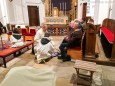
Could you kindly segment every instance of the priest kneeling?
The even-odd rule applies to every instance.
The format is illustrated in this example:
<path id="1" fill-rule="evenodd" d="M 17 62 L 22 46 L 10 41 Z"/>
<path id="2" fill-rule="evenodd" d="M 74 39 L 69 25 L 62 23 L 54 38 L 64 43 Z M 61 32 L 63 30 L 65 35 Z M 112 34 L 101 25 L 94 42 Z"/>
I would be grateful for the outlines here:
<path id="1" fill-rule="evenodd" d="M 49 33 L 45 33 L 45 36 L 41 39 L 40 39 L 38 43 L 35 51 L 36 51 L 36 55 L 35 53 L 38 63 L 40 61 L 48 58 L 51 57 L 51 52 L 53 52 L 55 48 L 54 45 L 54 43 L 49 36 L 51 35 Z"/>

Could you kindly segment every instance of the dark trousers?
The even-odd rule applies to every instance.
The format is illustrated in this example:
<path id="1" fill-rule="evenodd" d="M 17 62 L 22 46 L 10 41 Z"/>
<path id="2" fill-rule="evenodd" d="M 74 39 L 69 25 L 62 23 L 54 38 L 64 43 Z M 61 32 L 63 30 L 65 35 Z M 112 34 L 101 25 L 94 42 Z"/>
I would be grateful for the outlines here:
<path id="1" fill-rule="evenodd" d="M 67 50 L 68 44 L 68 42 L 64 40 L 63 40 L 59 47 L 59 48 L 61 52 L 61 57 L 62 59 L 66 59 Z"/>

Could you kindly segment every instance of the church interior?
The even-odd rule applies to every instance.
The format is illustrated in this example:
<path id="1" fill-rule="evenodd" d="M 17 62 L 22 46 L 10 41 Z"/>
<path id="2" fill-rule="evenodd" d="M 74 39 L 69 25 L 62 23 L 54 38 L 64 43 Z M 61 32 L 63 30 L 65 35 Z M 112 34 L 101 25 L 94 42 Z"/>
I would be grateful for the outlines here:
<path id="1" fill-rule="evenodd" d="M 114 43 L 115 37 L 114 38 L 115 31 L 115 0 L 0 0 L 0 86 L 114 86 L 115 82 L 115 41 Z"/>

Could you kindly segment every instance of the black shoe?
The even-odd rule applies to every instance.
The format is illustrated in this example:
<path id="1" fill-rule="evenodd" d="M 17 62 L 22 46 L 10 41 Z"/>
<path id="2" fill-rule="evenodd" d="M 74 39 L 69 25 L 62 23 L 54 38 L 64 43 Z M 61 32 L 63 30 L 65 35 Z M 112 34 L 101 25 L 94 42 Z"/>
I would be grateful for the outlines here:
<path id="1" fill-rule="evenodd" d="M 72 60 L 70 59 L 63 59 L 63 62 L 70 61 Z"/>
<path id="2" fill-rule="evenodd" d="M 62 55 L 58 56 L 58 59 L 64 59 L 60 56 Z"/>
<path id="3" fill-rule="evenodd" d="M 71 61 L 71 57 L 72 56 L 68 55 L 63 59 L 63 62 L 67 61 Z"/>

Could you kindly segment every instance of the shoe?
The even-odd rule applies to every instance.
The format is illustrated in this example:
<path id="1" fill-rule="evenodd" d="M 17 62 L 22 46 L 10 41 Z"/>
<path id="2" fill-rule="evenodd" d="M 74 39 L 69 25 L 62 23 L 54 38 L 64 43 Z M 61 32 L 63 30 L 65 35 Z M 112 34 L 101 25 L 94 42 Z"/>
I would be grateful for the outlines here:
<path id="1" fill-rule="evenodd" d="M 58 59 L 64 59 L 60 56 L 62 55 L 58 56 Z"/>
<path id="2" fill-rule="evenodd" d="M 44 59 L 41 59 L 40 63 L 38 64 L 45 64 L 46 63 Z"/>
<path id="3" fill-rule="evenodd" d="M 63 62 L 67 61 L 71 61 L 71 57 L 72 56 L 68 55 L 63 59 Z"/>
<path id="4" fill-rule="evenodd" d="M 63 62 L 67 61 L 71 61 L 71 59 L 63 59 Z"/>

